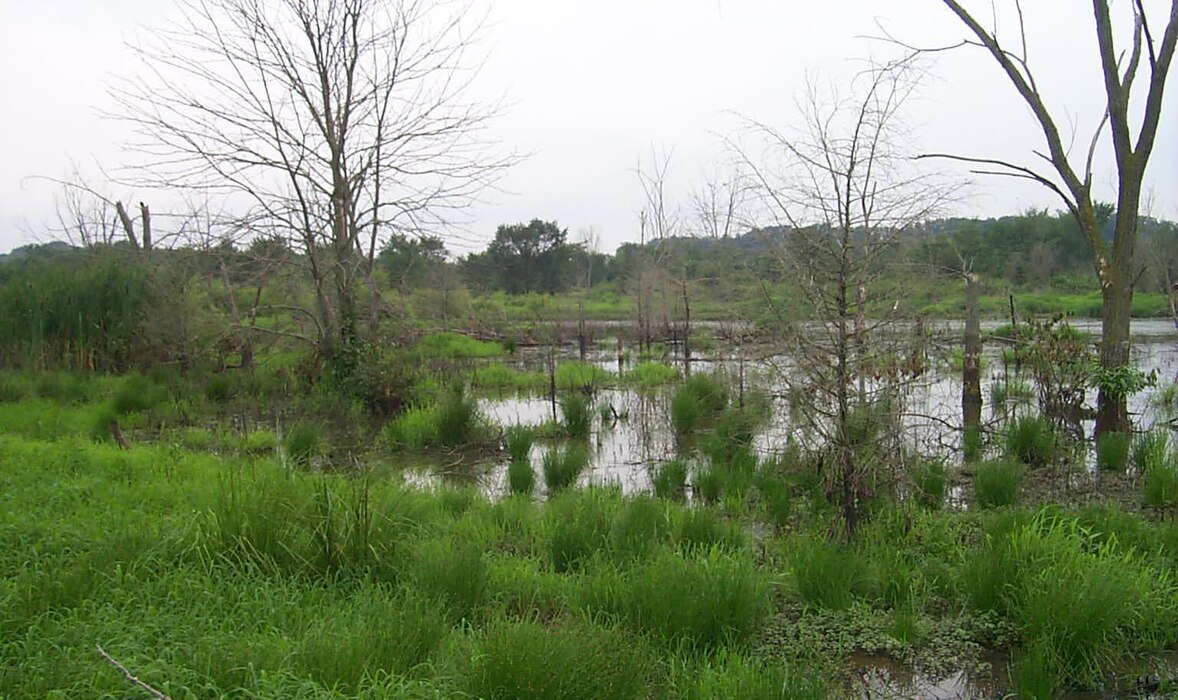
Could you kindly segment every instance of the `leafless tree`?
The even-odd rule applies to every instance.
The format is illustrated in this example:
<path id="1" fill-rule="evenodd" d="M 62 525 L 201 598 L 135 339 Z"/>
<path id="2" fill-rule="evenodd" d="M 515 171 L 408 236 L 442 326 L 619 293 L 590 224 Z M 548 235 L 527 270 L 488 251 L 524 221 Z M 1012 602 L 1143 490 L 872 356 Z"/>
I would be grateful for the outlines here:
<path id="1" fill-rule="evenodd" d="M 320 351 L 328 358 L 357 337 L 359 281 L 367 279 L 370 299 L 369 323 L 375 324 L 379 293 L 373 278 L 373 261 L 382 241 L 393 232 L 412 233 L 450 223 L 515 157 L 492 154 L 485 130 L 496 109 L 471 102 L 468 89 L 478 72 L 471 59 L 473 31 L 469 5 L 424 0 L 179 0 L 180 17 L 134 48 L 145 69 L 114 90 L 115 116 L 134 125 L 136 137 L 130 147 L 142 157 L 134 178 L 148 185 L 197 191 L 236 205 L 253 235 L 282 237 L 301 254 L 313 284 Z"/>
<path id="2" fill-rule="evenodd" d="M 903 387 L 924 371 L 923 357 L 913 343 L 911 328 L 898 325 L 900 290 L 883 286 L 887 255 L 904 232 L 934 215 L 948 200 L 954 189 L 936 174 L 919 170 L 905 149 L 912 143 L 901 117 L 903 105 L 915 88 L 919 74 L 909 62 L 870 67 L 856 77 L 849 91 L 821 90 L 812 78 L 800 104 L 800 126 L 785 132 L 758 121 L 748 123 L 758 150 L 744 144 L 738 149 L 751 177 L 751 191 L 762 210 L 761 216 L 784 232 L 779 255 L 794 279 L 797 294 L 809 311 L 806 320 L 783 324 L 790 365 L 783 377 L 798 400 L 794 404 L 799 439 L 821 458 L 828 492 L 839 507 L 847 534 L 855 530 L 863 501 L 883 484 L 883 467 L 900 455 L 899 424 Z"/>
<path id="3" fill-rule="evenodd" d="M 649 161 L 641 158 L 635 171 L 643 191 L 643 206 L 639 213 L 640 225 L 640 261 L 635 275 L 636 297 L 640 343 L 649 349 L 653 336 L 653 322 L 657 297 L 665 331 L 669 326 L 670 309 L 669 288 L 670 280 L 666 266 L 670 240 L 678 234 L 681 224 L 681 211 L 667 192 L 672 153 L 658 151 L 652 147 Z"/>
<path id="4" fill-rule="evenodd" d="M 1008 42 L 997 29 L 999 13 L 992 3 L 985 11 L 994 16 L 993 26 L 987 27 L 961 1 L 941 0 L 968 30 L 968 37 L 954 45 L 935 48 L 908 47 L 918 52 L 940 51 L 975 46 L 989 54 L 1029 108 L 1043 136 L 1046 149 L 1034 151 L 1036 166 L 984 157 L 940 153 L 927 155 L 970 163 L 978 173 L 1028 179 L 1054 192 L 1077 220 L 1091 250 L 1103 300 L 1100 365 L 1109 372 L 1129 364 L 1131 302 L 1136 274 L 1133 265 L 1144 175 L 1152 153 L 1163 106 L 1163 95 L 1178 39 L 1178 0 L 1171 0 L 1164 26 L 1146 12 L 1144 0 L 1121 3 L 1125 9 L 1114 19 L 1114 4 L 1108 0 L 1093 0 L 1095 35 L 1101 66 L 1100 78 L 1107 103 L 1085 151 L 1074 153 L 1058 122 L 1061 112 L 1052 112 L 1031 68 L 1023 8 L 1019 0 L 1012 0 L 1017 32 Z M 1111 244 L 1103 237 L 1093 196 L 1093 160 L 1107 127 L 1110 134 L 1117 172 L 1116 222 Z M 1126 396 L 1109 387 L 1101 387 L 1098 402 L 1096 434 L 1130 430 Z M 1122 33 L 1132 38 L 1127 50 L 1116 45 L 1115 37 Z M 1144 82 L 1145 99 L 1133 100 L 1133 87 Z M 1131 21 L 1131 30 L 1120 33 L 1117 20 Z"/>

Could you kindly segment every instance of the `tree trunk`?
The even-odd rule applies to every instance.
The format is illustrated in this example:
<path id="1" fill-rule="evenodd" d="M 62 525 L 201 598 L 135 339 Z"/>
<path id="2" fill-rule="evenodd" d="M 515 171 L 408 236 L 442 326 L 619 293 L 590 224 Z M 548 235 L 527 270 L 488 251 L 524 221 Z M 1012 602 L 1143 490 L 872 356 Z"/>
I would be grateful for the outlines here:
<path id="1" fill-rule="evenodd" d="M 982 349 L 979 314 L 980 292 L 977 275 L 973 273 L 966 273 L 965 312 L 966 312 L 964 342 L 962 403 L 964 431 L 980 430 L 983 401 L 981 391 L 980 370 L 980 361 Z"/>
<path id="2" fill-rule="evenodd" d="M 682 288 L 684 311 L 683 348 L 684 366 L 685 376 L 690 378 L 691 370 L 691 311 L 689 295 L 686 282 Z"/>
<path id="3" fill-rule="evenodd" d="M 1103 369 L 1114 369 L 1128 364 L 1130 357 L 1130 317 L 1132 290 L 1129 285 L 1113 283 L 1103 287 L 1102 334 L 1100 353 L 1100 364 Z M 1101 389 L 1098 398 L 1096 425 L 1096 437 L 1109 433 L 1129 432 L 1131 428 L 1127 408 L 1127 397 Z"/>

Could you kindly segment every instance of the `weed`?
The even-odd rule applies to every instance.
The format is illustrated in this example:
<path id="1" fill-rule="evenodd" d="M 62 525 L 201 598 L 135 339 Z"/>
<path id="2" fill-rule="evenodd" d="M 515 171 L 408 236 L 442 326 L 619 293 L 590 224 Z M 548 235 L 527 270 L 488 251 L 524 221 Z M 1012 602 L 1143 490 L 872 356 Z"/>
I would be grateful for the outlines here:
<path id="1" fill-rule="evenodd" d="M 589 436 L 592 426 L 592 414 L 588 397 L 580 391 L 564 393 L 560 400 L 561 411 L 563 416 L 565 429 L 569 437 L 576 439 L 585 439 Z"/>
<path id="2" fill-rule="evenodd" d="M 587 387 L 596 388 L 610 384 L 616 376 L 607 370 L 597 365 L 583 362 L 564 362 L 557 366 L 554 377 L 557 388 L 570 391 L 575 390 L 583 390 Z"/>
<path id="3" fill-rule="evenodd" d="M 504 347 L 498 343 L 478 340 L 462 334 L 450 332 L 441 332 L 427 335 L 420 338 L 414 346 L 413 350 L 422 357 L 454 359 L 459 358 L 478 358 L 495 357 L 505 353 Z"/>
<path id="4" fill-rule="evenodd" d="M 1178 463 L 1172 454 L 1167 453 L 1163 458 L 1152 457 L 1147 460 L 1142 475 L 1143 503 L 1148 507 L 1155 508 L 1172 508 L 1178 505 Z"/>
<path id="5" fill-rule="evenodd" d="M 927 509 L 936 510 L 941 508 L 946 498 L 948 485 L 948 470 L 943 461 L 931 459 L 923 459 L 917 461 L 912 470 L 911 475 L 915 497 L 918 504 Z"/>
<path id="6" fill-rule="evenodd" d="M 682 459 L 675 459 L 657 466 L 652 477 L 652 484 L 654 493 L 657 497 L 672 500 L 681 500 L 684 496 L 689 468 L 688 463 Z"/>
<path id="7" fill-rule="evenodd" d="M 850 606 L 861 569 L 861 565 L 852 551 L 824 539 L 816 537 L 803 537 L 797 539 L 789 556 L 790 567 L 800 595 L 804 602 L 831 610 L 843 610 Z"/>

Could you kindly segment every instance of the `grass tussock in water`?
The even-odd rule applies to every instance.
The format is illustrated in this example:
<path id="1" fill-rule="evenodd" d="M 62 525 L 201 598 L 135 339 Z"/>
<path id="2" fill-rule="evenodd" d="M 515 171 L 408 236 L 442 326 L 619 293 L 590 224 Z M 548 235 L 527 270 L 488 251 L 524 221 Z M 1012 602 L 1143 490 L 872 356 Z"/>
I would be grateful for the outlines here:
<path id="1" fill-rule="evenodd" d="M 572 487 L 587 467 L 590 459 L 587 446 L 574 442 L 562 447 L 554 447 L 545 452 L 543 459 L 542 468 L 546 488 L 550 495 Z"/>
<path id="2" fill-rule="evenodd" d="M 579 440 L 588 439 L 592 428 L 593 414 L 589 397 L 579 391 L 565 393 L 560 400 L 560 406 L 565 432 L 571 438 Z"/>
<path id="3" fill-rule="evenodd" d="M 1025 470 L 1022 464 L 1011 460 L 996 460 L 978 464 L 974 469 L 974 495 L 977 505 L 982 509 L 1014 505 L 1018 501 Z"/>
<path id="4" fill-rule="evenodd" d="M 1047 419 L 1037 416 L 1021 416 L 1014 419 L 1008 427 L 1006 434 L 1006 457 L 1032 468 L 1043 468 L 1052 463 L 1057 456 L 1058 440 L 1053 427 Z"/>
<path id="5" fill-rule="evenodd" d="M 677 388 L 672 397 L 670 409 L 671 424 L 678 435 L 690 435 L 705 421 L 719 414 L 728 404 L 728 389 L 719 378 L 711 375 L 695 374 Z"/>

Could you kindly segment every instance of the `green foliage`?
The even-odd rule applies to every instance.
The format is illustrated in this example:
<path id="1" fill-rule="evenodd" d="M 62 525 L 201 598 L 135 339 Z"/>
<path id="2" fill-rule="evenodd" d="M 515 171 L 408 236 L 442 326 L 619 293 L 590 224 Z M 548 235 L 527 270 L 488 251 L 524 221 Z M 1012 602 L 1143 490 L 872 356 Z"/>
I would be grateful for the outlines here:
<path id="1" fill-rule="evenodd" d="M 130 374 L 125 377 L 122 384 L 113 396 L 111 405 L 117 415 L 123 416 L 133 413 L 146 412 L 167 399 L 166 390 L 139 374 Z"/>
<path id="2" fill-rule="evenodd" d="M 303 421 L 290 426 L 284 435 L 283 444 L 286 455 L 293 463 L 304 466 L 308 465 L 319 452 L 323 442 L 323 431 L 321 427 L 313 423 Z"/>
<path id="3" fill-rule="evenodd" d="M 566 432 L 569 437 L 582 440 L 588 438 L 592 428 L 592 413 L 589 398 L 583 393 L 579 391 L 571 391 L 561 396 L 560 405 Z"/>
<path id="4" fill-rule="evenodd" d="M 1167 460 L 1171 450 L 1171 442 L 1169 434 L 1161 429 L 1155 429 L 1138 436 L 1133 442 L 1131 458 L 1132 466 L 1140 473 L 1144 473 L 1151 464 L 1158 464 Z"/>
<path id="5" fill-rule="evenodd" d="M 482 417 L 479 413 L 476 400 L 459 391 L 449 391 L 438 403 L 408 409 L 389 422 L 385 428 L 386 439 L 394 449 L 418 451 L 442 448 L 456 448 L 468 445 L 482 438 Z"/>
<path id="6" fill-rule="evenodd" d="M 506 429 L 504 435 L 504 443 L 512 462 L 527 462 L 535 439 L 535 430 L 530 427 L 517 424 Z"/>
<path id="7" fill-rule="evenodd" d="M 641 638 L 623 632 L 574 619 L 550 626 L 530 621 L 516 621 L 498 617 L 491 622 L 465 657 L 470 660 L 462 668 L 460 685 L 468 697 L 492 700 L 640 700 L 648 696 L 648 684 L 658 665 L 657 656 Z"/>
<path id="8" fill-rule="evenodd" d="M 832 696 L 832 689 L 815 674 L 809 674 L 785 664 L 759 659 L 748 659 L 732 651 L 722 650 L 716 657 L 700 661 L 700 665 L 684 667 L 679 684 L 683 688 L 678 696 L 684 700 L 825 700 Z"/>
<path id="9" fill-rule="evenodd" d="M 449 448 L 459 447 L 471 443 L 478 437 L 480 417 L 475 399 L 467 396 L 460 390 L 454 390 L 437 406 L 437 442 L 439 446 Z"/>
<path id="10" fill-rule="evenodd" d="M 704 421 L 720 413 L 728 404 L 728 390 L 719 379 L 709 375 L 695 374 L 675 390 L 671 404 L 671 418 L 672 424 L 678 434 L 685 435 L 692 433 Z"/>
<path id="11" fill-rule="evenodd" d="M 721 471 L 714 466 L 697 465 L 695 471 L 692 485 L 694 497 L 704 504 L 715 504 L 723 494 L 724 486 L 724 477 Z"/>
<path id="12" fill-rule="evenodd" d="M 500 363 L 495 363 L 477 367 L 471 376 L 472 386 L 483 389 L 512 389 L 520 391 L 527 391 L 540 389 L 546 386 L 548 382 L 545 376 L 538 372 L 524 372 Z"/>
<path id="13" fill-rule="evenodd" d="M 862 566 L 854 552 L 822 538 L 814 537 L 801 537 L 796 540 L 789 556 L 790 568 L 801 599 L 812 605 L 831 610 L 844 610 L 853 602 L 853 593 L 858 584 Z"/>
<path id="14" fill-rule="evenodd" d="M 974 469 L 974 478 L 975 500 L 980 508 L 992 508 L 1012 505 L 1018 501 L 1020 489 L 1025 472 L 1023 465 L 1011 460 L 998 460 L 980 463 Z"/>
<path id="15" fill-rule="evenodd" d="M 610 384 L 616 376 L 612 373 L 594 363 L 575 362 L 563 362 L 556 367 L 554 377 L 557 388 L 568 391 L 596 388 Z"/>
<path id="16" fill-rule="evenodd" d="M 689 469 L 688 463 L 682 459 L 675 459 L 657 466 L 652 477 L 652 485 L 654 493 L 657 497 L 672 500 L 681 500 L 684 495 Z"/>
<path id="17" fill-rule="evenodd" d="M 1113 368 L 1105 368 L 1095 363 L 1089 370 L 1089 377 L 1091 385 L 1102 392 L 1114 397 L 1121 398 L 1129 397 L 1155 385 L 1156 381 L 1156 375 L 1147 375 L 1130 364 L 1126 364 Z"/>
<path id="18" fill-rule="evenodd" d="M 562 448 L 553 448 L 547 451 L 543 458 L 543 473 L 547 490 L 550 495 L 573 486 L 581 474 L 588 465 L 590 456 L 588 450 L 584 445 L 577 443 L 572 443 Z"/>
<path id="19" fill-rule="evenodd" d="M 479 543 L 468 540 L 458 540 L 453 537 L 428 539 L 418 543 L 412 552 L 409 577 L 414 581 L 417 589 L 441 601 L 457 620 L 471 619 L 482 604 L 486 593 L 488 578 L 488 566 Z"/>
<path id="20" fill-rule="evenodd" d="M 926 509 L 937 510 L 943 506 L 948 490 L 948 469 L 943 461 L 931 459 L 921 459 L 916 462 L 912 469 L 911 476 L 916 502 Z"/>
<path id="21" fill-rule="evenodd" d="M 244 440 L 242 447 L 247 454 L 258 456 L 266 456 L 272 454 L 278 445 L 278 438 L 274 432 L 266 430 L 255 430 L 247 435 Z"/>
<path id="22" fill-rule="evenodd" d="M 1144 504 L 1148 507 L 1157 508 L 1173 508 L 1178 505 L 1178 462 L 1172 453 L 1166 453 L 1164 457 L 1159 458 L 1156 454 L 1150 456 L 1142 472 L 1142 484 Z"/>
<path id="23" fill-rule="evenodd" d="M 1050 422 L 1039 416 L 1021 416 L 1012 421 L 1007 430 L 1006 437 L 1006 456 L 1032 468 L 1046 467 L 1054 461 L 1057 451 L 1057 438 Z"/>
<path id="24" fill-rule="evenodd" d="M 505 353 L 503 346 L 498 343 L 477 340 L 466 335 L 450 332 L 440 332 L 422 336 L 413 347 L 413 351 L 424 358 L 464 359 L 497 357 Z"/>
<path id="25" fill-rule="evenodd" d="M 633 384 L 642 389 L 649 389 L 676 382 L 681 377 L 678 369 L 670 365 L 658 362 L 645 361 L 639 363 L 626 373 L 623 378 L 628 383 Z"/>
<path id="26" fill-rule="evenodd" d="M 588 582 L 584 603 L 588 610 L 604 612 L 639 631 L 651 633 L 671 643 L 698 650 L 714 650 L 727 645 L 738 645 L 747 642 L 769 610 L 768 583 L 748 557 L 719 550 L 700 550 L 685 557 L 666 549 L 634 568 L 617 573 L 603 571 Z"/>
<path id="27" fill-rule="evenodd" d="M 517 459 L 513 457 L 509 463 L 507 472 L 509 493 L 519 495 L 530 495 L 534 492 L 536 478 L 534 469 L 529 459 Z"/>
<path id="28" fill-rule="evenodd" d="M 549 500 L 547 516 L 550 522 L 551 536 L 549 544 L 550 561 L 556 572 L 567 572 L 577 569 L 593 555 L 606 549 L 617 503 L 597 488 L 579 492 L 569 492 L 560 494 Z"/>
<path id="29" fill-rule="evenodd" d="M 205 386 L 205 396 L 210 402 L 217 403 L 224 403 L 232 399 L 237 393 L 238 384 L 234 378 L 224 373 L 218 373 L 210 376 L 207 380 Z"/>
<path id="30" fill-rule="evenodd" d="M 1132 441 L 1131 435 L 1124 433 L 1106 433 L 1098 438 L 1096 442 L 1096 454 L 1098 467 L 1102 470 L 1123 472 L 1128 466 Z"/>

